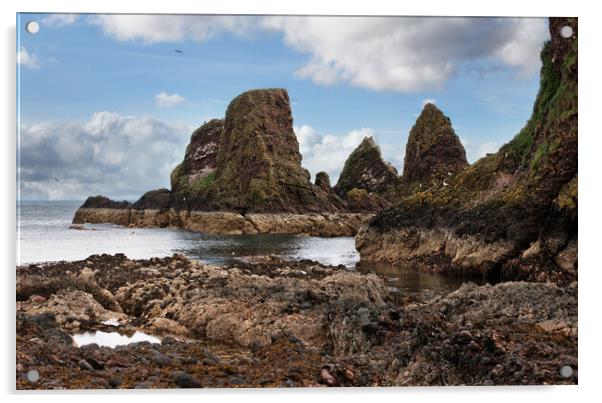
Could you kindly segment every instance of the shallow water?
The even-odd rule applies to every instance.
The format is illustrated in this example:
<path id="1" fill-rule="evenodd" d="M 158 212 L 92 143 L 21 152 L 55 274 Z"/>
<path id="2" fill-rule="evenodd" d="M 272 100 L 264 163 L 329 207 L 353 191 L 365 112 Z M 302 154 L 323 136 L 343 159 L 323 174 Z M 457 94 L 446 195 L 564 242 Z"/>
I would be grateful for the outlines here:
<path id="1" fill-rule="evenodd" d="M 49 261 L 84 259 L 93 254 L 107 254 L 123 253 L 130 259 L 141 259 L 170 256 L 177 252 L 206 263 L 221 264 L 233 264 L 243 259 L 257 256 L 274 255 L 293 260 L 308 259 L 331 265 L 343 265 L 354 270 L 359 260 L 353 237 L 326 238 L 285 235 L 209 235 L 177 229 L 141 228 L 127 228 L 109 224 L 85 225 L 86 230 L 69 229 L 72 218 L 81 201 L 30 202 L 17 204 L 17 232 L 18 238 L 17 265 Z M 418 291 L 426 289 L 437 291 L 451 291 L 458 288 L 466 280 L 430 273 L 421 272 L 408 268 L 400 268 L 385 264 L 359 266 L 360 271 L 373 271 L 385 278 L 391 290 Z"/>
<path id="2" fill-rule="evenodd" d="M 271 254 L 291 259 L 312 259 L 325 264 L 353 266 L 359 259 L 352 237 L 338 238 L 326 238 L 280 235 L 207 235 L 178 229 L 140 228 L 127 228 L 109 224 L 85 224 L 86 230 L 69 229 L 74 214 L 81 201 L 46 202 L 21 202 L 21 206 L 17 205 L 17 226 L 18 242 L 17 265 L 47 261 L 74 260 L 84 259 L 93 254 L 107 254 L 123 253 L 131 259 L 139 259 L 170 256 L 177 252 L 207 263 L 226 264 L 235 262 L 241 258 L 266 255 Z"/>
<path id="3" fill-rule="evenodd" d="M 110 332 L 97 331 L 93 332 L 88 332 L 72 335 L 73 340 L 78 347 L 81 347 L 90 344 L 96 344 L 102 347 L 109 347 L 113 348 L 119 346 L 144 341 L 148 341 L 151 343 L 161 343 L 160 339 L 151 335 L 138 331 L 136 331 L 132 336 L 123 335 L 117 332 Z"/>
<path id="4" fill-rule="evenodd" d="M 461 276 L 453 276 L 421 271 L 408 267 L 402 267 L 384 263 L 378 263 L 368 264 L 362 263 L 357 265 L 356 269 L 362 272 L 374 272 L 385 279 L 386 284 L 392 291 L 403 292 L 413 292 L 426 290 L 450 292 L 457 289 L 469 279 Z M 481 285 L 487 283 L 486 279 L 471 278 L 470 281 Z"/>

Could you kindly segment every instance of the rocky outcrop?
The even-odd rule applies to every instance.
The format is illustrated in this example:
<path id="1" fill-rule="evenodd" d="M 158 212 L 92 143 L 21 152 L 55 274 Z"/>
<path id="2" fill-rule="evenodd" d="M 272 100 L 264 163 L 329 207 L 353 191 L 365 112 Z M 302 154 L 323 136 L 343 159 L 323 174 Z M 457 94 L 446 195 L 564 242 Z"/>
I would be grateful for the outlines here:
<path id="1" fill-rule="evenodd" d="M 356 245 L 363 260 L 410 263 L 428 270 L 477 273 L 515 279 L 569 283 L 577 277 L 577 19 L 551 18 L 550 23 L 551 41 L 542 49 L 541 87 L 530 119 L 518 135 L 495 154 L 491 154 L 446 179 L 444 183 L 435 182 L 427 186 L 409 186 L 398 206 L 379 213 L 357 236 Z M 573 29 L 573 38 L 562 38 L 559 27 L 569 24 Z"/>
<path id="2" fill-rule="evenodd" d="M 148 210 L 146 209 L 154 210 L 167 211 L 170 207 L 170 198 L 171 192 L 167 189 L 163 188 L 161 189 L 153 190 L 146 193 L 137 201 L 131 206 L 135 210 Z"/>
<path id="3" fill-rule="evenodd" d="M 376 212 L 391 206 L 393 200 L 398 199 L 400 181 L 395 168 L 383 159 L 380 149 L 372 137 L 365 137 L 358 147 L 352 152 L 346 161 L 337 183 L 333 190 L 346 204 L 346 209 L 353 212 Z"/>
<path id="4" fill-rule="evenodd" d="M 380 149 L 372 137 L 365 137 L 358 147 L 352 152 L 346 161 L 337 183 L 334 189 L 342 198 L 346 198 L 348 193 L 354 189 L 363 189 L 369 193 L 385 197 L 395 194 L 399 185 L 399 179 L 396 169 L 390 164 L 383 159 Z"/>
<path id="5" fill-rule="evenodd" d="M 403 175 L 402 179 L 406 184 L 415 183 L 427 184 L 433 181 L 440 181 L 462 170 L 468 165 L 464 148 L 452 127 L 450 118 L 446 116 L 432 103 L 427 103 L 410 131 L 406 147 Z"/>
<path id="6" fill-rule="evenodd" d="M 95 255 L 81 261 L 17 267 L 16 383 L 18 389 L 87 388 L 251 387 L 334 386 L 577 384 L 577 286 L 514 282 L 482 286 L 467 283 L 453 293 L 437 295 L 426 293 L 395 295 L 388 290 L 383 280 L 374 274 L 363 274 L 340 267 L 326 266 L 310 261 L 291 262 L 273 258 L 260 263 L 242 263 L 227 267 L 200 264 L 178 255 L 163 259 L 129 260 L 123 255 Z M 95 345 L 76 347 L 69 333 L 98 330 L 130 335 L 139 330 L 160 338 L 160 343 L 141 342 L 112 348 Z M 33 368 L 43 375 L 37 382 L 28 382 L 25 374 Z"/>
<path id="7" fill-rule="evenodd" d="M 107 197 L 100 195 L 95 196 L 91 196 L 87 198 L 81 207 L 84 208 L 109 209 L 127 209 L 131 208 L 131 203 L 127 201 L 114 201 Z"/>
<path id="8" fill-rule="evenodd" d="M 332 188 L 327 174 L 322 172 L 317 175 L 315 184 L 311 184 L 309 172 L 302 167 L 298 143 L 292 127 L 292 118 L 288 93 L 282 89 L 265 89 L 245 92 L 233 100 L 228 107 L 225 119 L 213 119 L 194 131 L 182 162 L 171 173 L 171 190 L 161 189 L 147 192 L 136 203 L 114 202 L 103 196 L 90 197 L 76 213 L 72 223 L 114 223 L 119 225 L 161 227 L 172 226 L 213 233 L 236 234 L 265 233 L 269 231 L 327 236 L 346 236 L 355 235 L 360 224 L 371 214 L 389 205 L 383 196 L 397 179 L 394 169 L 383 161 L 378 148 L 371 139 L 365 140 L 352 156 L 346 167 L 347 177 L 353 171 L 350 165 L 356 161 L 364 174 L 351 184 L 366 187 L 373 193 L 365 195 L 357 192 L 345 196 L 347 200 L 341 199 Z"/>
<path id="9" fill-rule="evenodd" d="M 242 214 L 231 212 L 177 211 L 173 209 L 168 210 L 150 209 L 143 210 L 129 209 L 114 209 L 78 208 L 73 221 L 74 224 L 87 224 L 112 223 L 123 226 L 136 227 L 176 227 L 202 233 L 239 235 L 244 234 L 292 234 L 329 237 L 344 236 L 354 236 L 362 225 L 366 224 L 373 214 L 367 213 L 312 213 L 302 214 L 280 213 L 252 213 Z"/>
<path id="10" fill-rule="evenodd" d="M 220 119 L 214 119 L 205 123 L 192 133 L 189 143 L 186 150 L 183 162 L 174 168 L 171 175 L 171 180 L 172 196 L 171 205 L 177 209 L 187 209 L 190 203 L 194 203 L 195 191 L 201 191 L 206 187 L 214 180 L 219 148 L 224 130 L 224 121 Z"/>
<path id="11" fill-rule="evenodd" d="M 315 186 L 320 187 L 323 191 L 327 192 L 331 192 L 332 190 L 329 175 L 325 172 L 321 171 L 316 174 L 315 182 Z"/>
<path id="12" fill-rule="evenodd" d="M 292 116 L 288 94 L 285 89 L 266 89 L 245 92 L 234 99 L 228 107 L 224 121 L 211 121 L 195 132 L 183 163 L 172 172 L 173 208 L 204 211 L 223 211 L 243 213 L 286 213 L 335 212 L 340 210 L 322 189 L 311 183 L 309 172 L 302 167 L 298 143 L 292 127 Z M 195 156 L 200 146 L 200 157 L 195 161 Z M 205 152 L 205 148 L 211 151 L 208 157 Z"/>

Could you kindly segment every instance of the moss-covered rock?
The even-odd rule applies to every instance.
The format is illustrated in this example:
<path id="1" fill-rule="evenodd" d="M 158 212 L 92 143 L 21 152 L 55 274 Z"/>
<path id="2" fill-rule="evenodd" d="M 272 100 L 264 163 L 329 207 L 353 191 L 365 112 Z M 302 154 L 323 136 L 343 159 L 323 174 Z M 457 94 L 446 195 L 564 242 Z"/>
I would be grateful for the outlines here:
<path id="1" fill-rule="evenodd" d="M 468 165 L 464 148 L 452 127 L 450 119 L 446 116 L 432 103 L 428 103 L 424 107 L 414 126 L 411 130 L 407 141 L 403 175 L 403 181 L 408 184 L 417 182 L 427 184 L 433 181 L 441 181 L 463 169 Z"/>
<path id="2" fill-rule="evenodd" d="M 176 209 L 247 212 L 332 212 L 341 210 L 341 204 L 334 203 L 327 191 L 311 183 L 309 172 L 301 166 L 301 156 L 297 139 L 292 127 L 292 117 L 288 93 L 283 89 L 263 89 L 245 92 L 234 99 L 228 107 L 224 120 L 210 121 L 193 133 L 184 161 L 172 173 L 172 205 Z"/>
<path id="3" fill-rule="evenodd" d="M 409 185 L 405 187 L 401 202 L 395 207 L 382 212 L 372 221 L 368 230 L 359 236 L 357 245 L 363 260 L 372 260 L 387 255 L 382 252 L 386 241 L 390 260 L 419 260 L 432 270 L 467 271 L 502 274 L 515 279 L 569 281 L 576 278 L 576 270 L 565 270 L 575 265 L 565 263 L 559 266 L 557 255 L 570 246 L 576 250 L 577 221 L 577 18 L 550 18 L 551 39 L 541 51 L 542 64 L 540 86 L 531 117 L 519 134 L 498 151 L 448 176 L 444 182 L 410 183 L 423 177 L 419 161 L 412 162 L 414 156 L 423 154 L 408 150 L 412 157 L 405 160 L 404 177 Z M 574 33 L 571 38 L 563 38 L 559 32 L 564 25 L 570 25 Z M 451 126 L 431 107 L 430 114 L 451 130 Z M 403 250 L 411 252 L 412 256 L 396 253 Z M 492 250 L 504 252 L 492 254 Z"/>
<path id="4" fill-rule="evenodd" d="M 218 153 L 224 128 L 224 121 L 221 119 L 213 119 L 204 124 L 193 132 L 185 153 L 184 159 L 181 164 L 175 167 L 171 175 L 171 187 L 172 191 L 171 200 L 171 205 L 177 209 L 186 209 L 192 201 L 203 199 L 207 196 L 202 193 L 207 190 L 215 175 Z"/>
<path id="5" fill-rule="evenodd" d="M 397 170 L 389 163 L 384 160 L 379 147 L 372 137 L 365 137 L 358 147 L 352 152 L 346 161 L 335 188 L 336 192 L 343 197 L 350 191 L 354 189 L 363 189 L 370 193 L 375 193 L 384 195 L 396 190 L 399 185 L 399 181 Z"/>
<path id="6" fill-rule="evenodd" d="M 397 171 L 394 167 L 383 159 L 380 149 L 372 137 L 365 137 L 361 143 L 350 155 L 346 161 L 337 183 L 334 189 L 341 197 L 345 197 L 352 189 L 363 189 L 369 193 L 373 193 L 382 196 L 389 195 L 396 192 L 399 185 L 399 179 Z"/>

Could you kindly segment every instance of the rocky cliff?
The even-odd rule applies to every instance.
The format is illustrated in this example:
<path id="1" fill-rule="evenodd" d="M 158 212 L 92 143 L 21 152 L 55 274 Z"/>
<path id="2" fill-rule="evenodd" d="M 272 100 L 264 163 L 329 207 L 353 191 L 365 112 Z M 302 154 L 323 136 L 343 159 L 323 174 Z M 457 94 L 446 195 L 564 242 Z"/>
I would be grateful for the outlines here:
<path id="1" fill-rule="evenodd" d="M 542 62 L 540 88 L 531 117 L 518 135 L 496 153 L 487 156 L 447 178 L 446 183 L 434 182 L 420 187 L 409 185 L 399 205 L 378 214 L 357 236 L 356 245 L 363 260 L 408 263 L 429 270 L 499 275 L 511 278 L 565 283 L 576 279 L 577 275 L 577 18 L 550 18 L 551 39 L 540 52 Z M 412 161 L 415 151 L 408 150 L 410 157 L 404 170 L 404 177 L 409 182 L 421 180 L 431 173 L 415 168 L 421 165 Z M 451 128 L 434 108 L 427 105 L 413 130 L 415 135 L 426 132 L 420 129 L 425 121 L 436 120 Z M 573 34 L 570 38 L 563 38 L 559 31 L 566 25 L 572 26 Z M 459 170 L 465 159 L 456 157 L 456 165 Z"/>
<path id="2" fill-rule="evenodd" d="M 173 171 L 172 180 L 174 207 L 192 210 L 273 213 L 335 212 L 341 209 L 330 201 L 326 192 L 311 183 L 309 172 L 301 166 L 301 156 L 298 143 L 292 125 L 292 116 L 288 94 L 285 89 L 265 89 L 245 92 L 234 99 L 228 107 L 224 121 L 212 121 L 203 126 L 193 134 L 184 162 Z"/>
<path id="3" fill-rule="evenodd" d="M 419 182 L 426 185 L 432 181 L 440 181 L 458 172 L 468 165 L 464 149 L 458 137 L 453 130 L 450 119 L 446 116 L 432 103 L 426 104 L 410 132 L 407 143 L 404 164 L 403 179 L 404 183 L 412 183 Z"/>

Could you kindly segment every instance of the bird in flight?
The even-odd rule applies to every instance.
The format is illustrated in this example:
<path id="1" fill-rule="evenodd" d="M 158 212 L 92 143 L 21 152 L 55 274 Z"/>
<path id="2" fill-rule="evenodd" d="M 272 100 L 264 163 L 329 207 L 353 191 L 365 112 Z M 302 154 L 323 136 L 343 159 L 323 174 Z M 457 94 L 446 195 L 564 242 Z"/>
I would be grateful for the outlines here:
<path id="1" fill-rule="evenodd" d="M 179 54 L 184 53 L 184 51 L 183 50 L 175 49 L 174 50 L 175 52 Z"/>
<path id="2" fill-rule="evenodd" d="M 54 177 L 54 180 L 57 182 L 59 182 L 59 179 L 56 177 Z"/>

